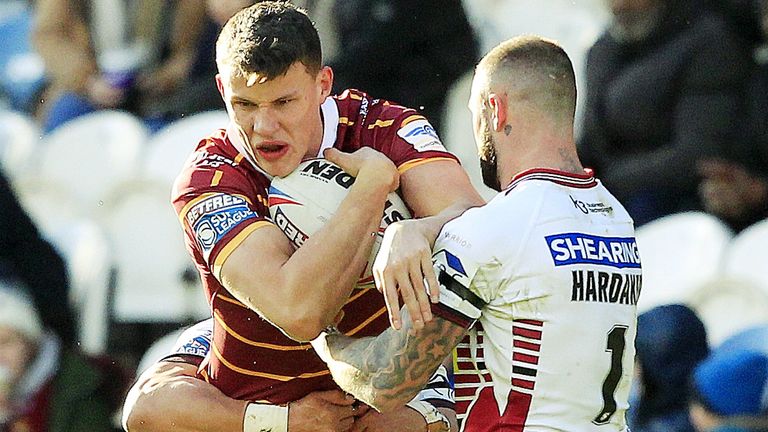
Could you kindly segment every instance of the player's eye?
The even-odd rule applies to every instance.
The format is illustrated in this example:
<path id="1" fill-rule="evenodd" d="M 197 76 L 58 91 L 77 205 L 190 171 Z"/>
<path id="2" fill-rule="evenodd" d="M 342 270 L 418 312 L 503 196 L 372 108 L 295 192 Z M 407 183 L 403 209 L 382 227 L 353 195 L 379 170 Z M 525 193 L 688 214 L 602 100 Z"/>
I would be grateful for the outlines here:
<path id="1" fill-rule="evenodd" d="M 250 108 L 255 106 L 255 104 L 249 101 L 245 100 L 235 100 L 233 103 L 234 106 L 242 108 Z"/>
<path id="2" fill-rule="evenodd" d="M 275 105 L 279 107 L 285 106 L 289 104 L 292 100 L 293 99 L 279 99 L 275 101 Z"/>

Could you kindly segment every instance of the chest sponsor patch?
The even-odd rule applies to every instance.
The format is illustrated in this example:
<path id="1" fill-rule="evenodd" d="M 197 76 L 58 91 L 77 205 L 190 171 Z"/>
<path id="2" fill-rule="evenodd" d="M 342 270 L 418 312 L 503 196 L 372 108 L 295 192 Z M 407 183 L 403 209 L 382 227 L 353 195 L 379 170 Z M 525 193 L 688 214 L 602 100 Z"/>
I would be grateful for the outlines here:
<path id="1" fill-rule="evenodd" d="M 258 217 L 248 206 L 246 200 L 241 197 L 222 193 L 217 193 L 209 196 L 192 206 L 185 216 L 207 261 L 211 250 L 222 238 L 236 226 L 244 221 Z"/>
<path id="2" fill-rule="evenodd" d="M 425 119 L 418 119 L 408 123 L 397 131 L 398 136 L 399 136 L 414 147 L 418 152 L 431 151 L 446 151 L 435 130 L 429 122 Z"/>
<path id="3" fill-rule="evenodd" d="M 579 233 L 564 233 L 545 237 L 555 266 L 559 266 L 579 264 L 592 264 L 603 265 L 618 268 L 640 268 L 640 258 L 635 238 L 631 237 L 603 237 Z"/>

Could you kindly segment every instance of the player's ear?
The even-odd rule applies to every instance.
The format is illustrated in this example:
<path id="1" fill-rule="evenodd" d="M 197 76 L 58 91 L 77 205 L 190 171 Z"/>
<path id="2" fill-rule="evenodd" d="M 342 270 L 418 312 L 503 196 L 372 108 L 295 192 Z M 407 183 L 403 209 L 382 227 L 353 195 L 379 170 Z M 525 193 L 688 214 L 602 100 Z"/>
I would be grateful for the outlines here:
<path id="1" fill-rule="evenodd" d="M 500 95 L 496 93 L 489 93 L 486 102 L 490 109 L 490 114 L 491 124 L 494 131 L 501 132 L 507 121 L 507 105 L 506 100 L 503 95 Z"/>
<path id="2" fill-rule="evenodd" d="M 317 81 L 321 103 L 331 94 L 333 83 L 333 73 L 332 69 L 328 66 L 324 66 L 319 70 L 317 77 Z"/>
<path id="3" fill-rule="evenodd" d="M 216 84 L 216 86 L 222 98 L 226 101 L 224 89 L 224 87 L 221 74 L 216 74 L 215 78 Z"/>

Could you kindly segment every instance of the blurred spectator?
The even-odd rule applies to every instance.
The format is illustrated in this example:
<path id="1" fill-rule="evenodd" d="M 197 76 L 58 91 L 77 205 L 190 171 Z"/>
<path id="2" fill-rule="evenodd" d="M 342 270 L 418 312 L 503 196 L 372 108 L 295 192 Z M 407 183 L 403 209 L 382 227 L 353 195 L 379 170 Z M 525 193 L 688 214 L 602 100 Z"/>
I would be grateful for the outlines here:
<path id="1" fill-rule="evenodd" d="M 761 30 L 762 45 L 758 45 L 755 51 L 755 59 L 757 64 L 750 81 L 747 94 L 747 112 L 745 118 L 740 121 L 739 135 L 735 141 L 732 151 L 726 154 L 729 159 L 706 159 L 699 164 L 699 172 L 702 176 L 702 181 L 699 186 L 699 192 L 706 210 L 722 219 L 738 231 L 768 216 L 768 54 L 768 0 L 751 0 L 751 4 L 742 4 L 741 15 L 736 17 L 735 23 L 747 22 L 739 27 L 749 35 L 755 32 L 748 29 L 756 28 Z M 748 12 L 752 12 L 752 20 L 745 17 Z M 746 3 L 748 0 L 741 0 L 737 3 Z"/>
<path id="2" fill-rule="evenodd" d="M 632 432 L 694 432 L 693 427 L 688 418 L 689 388 L 689 378 L 696 365 L 707 356 L 709 349 L 704 325 L 692 310 L 685 306 L 676 304 L 656 307 L 638 316 L 638 327 L 636 341 L 637 378 L 635 382 L 637 393 L 630 402 L 630 409 L 627 419 Z"/>
<path id="3" fill-rule="evenodd" d="M 695 398 L 690 408 L 691 418 L 698 432 L 768 432 L 768 358 L 765 354 L 753 351 L 737 350 L 738 351 L 716 352 L 697 367 L 693 376 L 693 385 Z"/>
<path id="4" fill-rule="evenodd" d="M 115 383 L 114 377 L 106 375 L 85 358 L 62 345 L 54 334 L 46 331 L 29 299 L 16 287 L 3 283 L 0 287 L 0 430 L 11 432 L 45 432 L 49 431 L 72 432 L 103 432 L 115 430 L 112 419 L 119 400 L 112 400 L 118 394 L 109 390 Z"/>
<path id="5" fill-rule="evenodd" d="M 212 79 L 214 69 L 212 49 L 217 27 L 206 21 L 205 3 L 201 0 L 167 2 L 143 1 L 129 11 L 125 1 L 37 0 L 36 5 L 36 20 L 33 36 L 34 45 L 44 60 L 50 83 L 42 98 L 43 102 L 38 110 L 45 130 L 49 131 L 68 120 L 98 109 L 109 108 L 127 109 L 142 116 L 155 120 L 163 116 L 171 117 L 206 109 L 220 108 L 220 101 L 212 107 L 195 97 L 207 98 L 215 89 Z M 209 92 L 202 95 L 198 89 L 188 89 L 186 83 L 199 76 L 206 76 L 211 82 Z M 179 105 L 189 104 L 182 113 L 178 112 Z M 125 29 L 132 29 L 133 35 L 127 35 Z"/>
<path id="6" fill-rule="evenodd" d="M 74 320 L 68 296 L 68 280 L 65 266 L 62 259 L 48 242 L 42 238 L 33 222 L 21 206 L 1 169 L 0 171 L 0 276 L 18 278 L 27 286 L 38 310 L 42 312 L 43 324 L 58 334 L 66 344 L 74 342 L 75 330 Z"/>
<path id="7" fill-rule="evenodd" d="M 344 0 L 335 2 L 334 9 L 340 49 L 336 56 L 329 64 L 334 71 L 334 88 L 336 92 L 348 88 L 362 88 L 371 94 L 404 105 L 419 109 L 439 132 L 446 94 L 455 80 L 473 67 L 478 56 L 477 45 L 460 0 L 428 0 L 415 2 L 411 0 Z"/>
<path id="8" fill-rule="evenodd" d="M 607 30 L 589 51 L 587 63 L 587 95 L 579 145 L 581 156 L 586 165 L 593 167 L 606 185 L 626 207 L 638 225 L 671 213 L 701 208 L 696 191 L 698 180 L 696 165 L 702 158 L 722 155 L 733 142 L 735 126 L 742 118 L 742 103 L 751 64 L 748 44 L 734 32 L 722 16 L 705 8 L 702 0 L 608 0 L 613 18 Z"/>

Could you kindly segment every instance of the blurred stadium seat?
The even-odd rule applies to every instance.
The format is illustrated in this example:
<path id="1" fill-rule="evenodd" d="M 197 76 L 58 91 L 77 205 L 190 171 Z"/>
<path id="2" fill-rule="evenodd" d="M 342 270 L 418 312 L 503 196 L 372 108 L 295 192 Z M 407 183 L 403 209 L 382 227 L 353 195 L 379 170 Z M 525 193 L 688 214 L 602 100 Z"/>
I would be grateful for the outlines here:
<path id="1" fill-rule="evenodd" d="M 18 110 L 24 110 L 29 108 L 34 97 L 42 87 L 44 81 L 45 67 L 43 61 L 32 48 L 30 41 L 30 34 L 34 12 L 27 1 L 6 0 L 0 2 L 0 57 L 0 91 L 10 102 L 11 107 Z"/>
<path id="2" fill-rule="evenodd" d="M 200 113 L 176 121 L 165 127 L 152 136 L 147 146 L 147 154 L 144 163 L 144 176 L 150 180 L 163 182 L 169 185 L 168 190 L 176 177 L 180 172 L 183 165 L 201 139 L 219 128 L 226 128 L 229 120 L 226 110 Z"/>
<path id="3" fill-rule="evenodd" d="M 768 316 L 764 324 L 759 325 L 745 329 L 733 335 L 721 343 L 718 348 L 719 351 L 742 350 L 750 350 L 759 351 L 768 354 Z"/>
<path id="4" fill-rule="evenodd" d="M 725 277 L 716 279 L 706 283 L 692 293 L 689 302 L 689 306 L 694 309 L 704 323 L 707 330 L 708 342 L 714 347 L 720 345 L 723 341 L 739 332 L 756 325 L 768 323 L 768 292 L 746 280 Z M 768 348 L 768 340 L 765 344 Z"/>
<path id="5" fill-rule="evenodd" d="M 139 119 L 127 113 L 118 111 L 99 111 L 73 120 L 61 126 L 43 139 L 39 168 L 36 172 L 40 179 L 46 182 L 56 184 L 71 195 L 86 215 L 90 216 L 106 203 L 112 187 L 136 176 L 139 169 L 140 155 L 148 136 L 148 131 Z"/>
<path id="6" fill-rule="evenodd" d="M 60 231 L 73 221 L 78 220 L 84 217 L 83 210 L 71 196 L 71 191 L 58 183 L 32 178 L 20 178 L 13 186 L 22 205 L 44 237 L 51 240 L 54 234 Z"/>
<path id="7" fill-rule="evenodd" d="M 101 227 L 91 220 L 70 221 L 51 235 L 51 240 L 66 262 L 71 289 L 70 298 L 77 316 L 79 342 L 81 348 L 87 353 L 96 355 L 105 353 L 107 347 L 109 326 L 109 303 L 112 280 L 112 256 L 106 236 Z"/>
<path id="8" fill-rule="evenodd" d="M 724 270 L 727 275 L 754 283 L 768 293 L 768 272 L 766 268 L 768 261 L 768 220 L 764 220 L 750 226 L 739 233 L 733 240 L 728 248 L 724 259 L 725 263 Z"/>
<path id="9" fill-rule="evenodd" d="M 32 118 L 20 112 L 8 111 L 0 111 L 0 165 L 12 183 L 18 178 L 24 176 L 29 168 L 29 163 L 38 146 L 41 136 L 41 131 Z"/>
<path id="10" fill-rule="evenodd" d="M 688 212 L 663 217 L 638 228 L 636 232 L 636 238 L 643 265 L 643 286 L 638 307 L 639 313 L 658 305 L 672 303 L 688 303 L 693 292 L 703 284 L 720 276 L 722 267 L 722 257 L 727 246 L 733 235 L 732 231 L 716 217 L 701 212 Z"/>
<path id="11" fill-rule="evenodd" d="M 114 302 L 112 320 L 119 323 L 143 323 L 186 322 L 210 315 L 198 275 L 185 249 L 182 232 L 175 214 L 169 202 L 168 192 L 162 184 L 142 182 L 124 184 L 114 190 L 119 199 L 109 200 L 103 223 L 114 252 L 116 271 Z"/>

